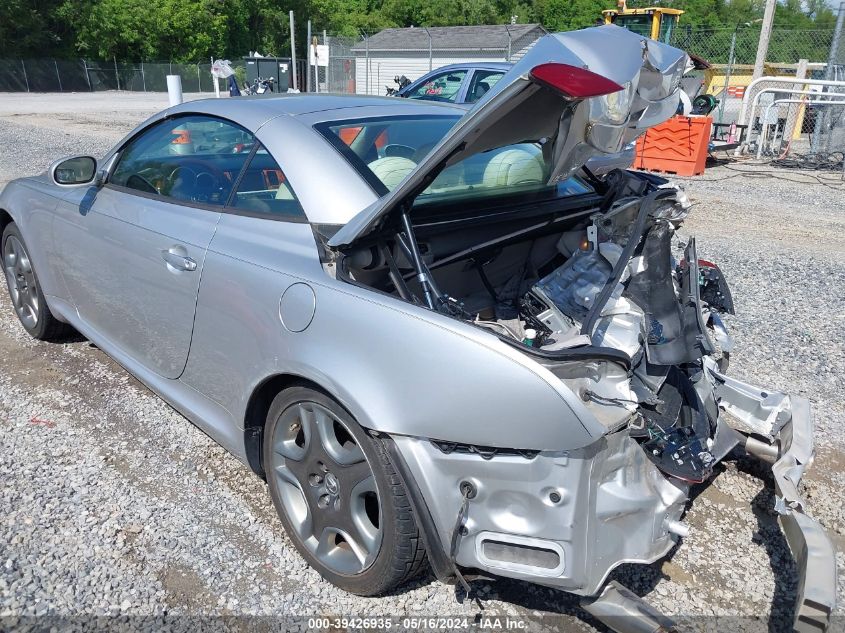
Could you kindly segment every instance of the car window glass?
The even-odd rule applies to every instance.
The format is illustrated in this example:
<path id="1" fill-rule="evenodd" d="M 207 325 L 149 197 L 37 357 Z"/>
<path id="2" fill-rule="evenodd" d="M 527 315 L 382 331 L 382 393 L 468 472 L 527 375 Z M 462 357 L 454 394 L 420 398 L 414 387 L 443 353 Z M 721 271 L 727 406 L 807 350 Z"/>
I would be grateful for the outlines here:
<path id="1" fill-rule="evenodd" d="M 416 88 L 408 92 L 406 96 L 413 99 L 418 99 L 449 102 L 455 102 L 457 98 L 461 85 L 466 75 L 467 70 L 458 70 L 450 72 L 442 73 L 434 76 Z"/>
<path id="2" fill-rule="evenodd" d="M 193 115 L 163 121 L 153 126 L 134 139 L 122 150 L 120 158 L 109 180 L 112 184 L 143 192 L 181 201 L 222 206 L 228 198 L 235 179 L 240 172 L 255 141 L 253 135 L 234 123 L 208 116 Z"/>
<path id="3" fill-rule="evenodd" d="M 476 70 L 473 75 L 467 94 L 466 99 L 466 103 L 473 103 L 477 101 L 504 76 L 504 72 L 500 71 L 494 71 Z"/>
<path id="4" fill-rule="evenodd" d="M 536 200 L 549 200 L 593 192 L 587 183 L 576 177 L 553 183 L 549 182 L 552 166 L 551 147 L 542 139 L 506 145 L 473 154 L 443 169 L 423 192 L 418 195 L 414 204 L 433 206 L 507 196 L 526 196 Z M 314 127 L 334 145 L 380 196 L 396 188 L 458 121 L 458 117 L 430 116 L 405 116 L 362 119 L 318 124 Z"/>
<path id="5" fill-rule="evenodd" d="M 454 115 L 444 116 L 422 116 L 379 118 L 320 124 L 316 126 L 317 130 L 333 143 L 380 195 L 393 189 L 448 132 L 461 117 Z"/>
<path id="6" fill-rule="evenodd" d="M 592 189 L 576 177 L 552 184 L 548 182 L 552 166 L 549 153 L 543 151 L 543 144 L 539 142 L 526 142 L 504 146 L 477 153 L 445 168 L 417 198 L 415 204 L 431 204 L 521 194 L 555 198 L 588 193 Z"/>
<path id="7" fill-rule="evenodd" d="M 614 24 L 625 28 L 645 37 L 650 37 L 651 33 L 653 18 L 651 15 L 642 14 L 640 15 L 634 15 L 616 16 L 612 19 Z"/>
<path id="8" fill-rule="evenodd" d="M 281 219 L 296 219 L 306 217 L 288 179 L 278 164 L 263 146 L 259 145 L 254 155 L 245 169 L 229 206 L 238 210 L 247 211 Z"/>

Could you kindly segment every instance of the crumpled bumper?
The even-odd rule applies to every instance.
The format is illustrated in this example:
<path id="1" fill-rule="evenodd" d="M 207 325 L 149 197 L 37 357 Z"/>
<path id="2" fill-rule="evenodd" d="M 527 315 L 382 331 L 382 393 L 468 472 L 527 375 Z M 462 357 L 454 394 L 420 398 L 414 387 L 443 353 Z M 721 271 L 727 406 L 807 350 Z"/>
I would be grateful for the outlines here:
<path id="1" fill-rule="evenodd" d="M 563 453 L 543 451 L 531 456 L 516 452 L 483 456 L 474 451 L 408 436 L 391 436 L 391 455 L 409 489 L 439 576 L 446 579 L 458 567 L 521 579 L 564 590 L 584 597 L 584 608 L 605 623 L 643 621 L 645 627 L 664 624 L 625 588 L 606 583 L 609 573 L 621 563 L 651 563 L 663 557 L 677 541 L 685 525 L 679 521 L 688 498 L 687 485 L 666 476 L 651 461 L 636 440 L 624 432 L 610 433 L 593 445 Z M 771 463 L 776 486 L 775 509 L 800 574 L 795 630 L 821 632 L 828 627 L 836 596 L 835 550 L 822 526 L 806 514 L 799 490 L 800 480 L 813 458 L 813 426 L 808 400 L 752 386 L 720 373 L 714 360 L 704 357 L 704 375 L 695 384 L 709 411 L 720 420 L 716 443 L 722 457 L 741 441 L 748 452 Z M 462 490 L 468 483 L 473 493 L 465 502 Z M 660 630 L 642 627 L 624 630 Z"/>
<path id="2" fill-rule="evenodd" d="M 805 513 L 804 502 L 799 491 L 799 486 L 805 471 L 812 463 L 814 457 L 813 424 L 809 401 L 805 399 L 766 391 L 720 374 L 712 364 L 707 367 L 713 378 L 720 407 L 740 420 L 737 430 L 750 432 L 766 441 L 750 438 L 746 445 L 748 452 L 772 463 L 776 492 L 775 511 L 799 571 L 799 581 L 794 629 L 797 633 L 826 631 L 835 605 L 837 588 L 835 548 L 821 525 Z"/>
<path id="3" fill-rule="evenodd" d="M 797 488 L 805 470 L 812 462 L 814 454 L 812 433 L 813 427 L 809 403 L 806 399 L 792 398 L 792 420 L 781 429 L 777 439 L 780 443 L 781 455 L 772 467 L 777 494 L 775 508 L 779 515 L 779 521 L 797 565 L 800 577 L 794 629 L 798 632 L 823 630 L 827 628 L 836 598 L 836 567 L 835 550 L 823 527 L 804 512 L 804 503 Z"/>

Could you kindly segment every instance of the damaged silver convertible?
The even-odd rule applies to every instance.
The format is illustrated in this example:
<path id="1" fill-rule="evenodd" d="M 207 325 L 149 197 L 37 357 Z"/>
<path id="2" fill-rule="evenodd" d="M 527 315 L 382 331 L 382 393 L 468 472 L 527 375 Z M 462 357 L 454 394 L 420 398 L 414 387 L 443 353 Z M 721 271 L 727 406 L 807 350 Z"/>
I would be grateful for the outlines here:
<path id="1" fill-rule="evenodd" d="M 325 579 L 350 592 L 371 596 L 394 589 L 430 565 L 440 579 L 461 581 L 472 572 L 522 579 L 577 594 L 588 611 L 618 630 L 656 630 L 664 621 L 608 576 L 620 563 L 655 563 L 683 539 L 690 485 L 708 481 L 719 461 L 742 450 L 771 464 L 781 524 L 801 574 L 795 628 L 824 630 L 835 600 L 834 550 L 822 527 L 805 513 L 799 482 L 813 458 L 813 424 L 807 401 L 735 380 L 726 374 L 732 343 L 721 316 L 735 310 L 722 270 L 704 258 L 680 229 L 690 207 L 682 191 L 654 176 L 618 170 L 598 178 L 589 168 L 591 158 L 614 152 L 675 113 L 686 54 L 612 25 L 543 37 L 469 113 L 448 105 L 369 97 L 318 95 L 188 102 L 151 117 L 103 158 L 77 157 L 58 162 L 47 174 L 10 183 L 0 195 L 3 265 L 13 305 L 25 329 L 38 339 L 57 339 L 69 323 L 268 481 L 269 493 L 294 546 Z"/>

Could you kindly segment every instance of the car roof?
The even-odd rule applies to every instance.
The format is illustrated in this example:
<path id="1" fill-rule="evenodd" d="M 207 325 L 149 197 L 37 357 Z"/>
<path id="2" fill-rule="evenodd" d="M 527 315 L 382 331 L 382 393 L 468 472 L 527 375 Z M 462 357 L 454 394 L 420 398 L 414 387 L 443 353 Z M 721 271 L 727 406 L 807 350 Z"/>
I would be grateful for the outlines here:
<path id="1" fill-rule="evenodd" d="M 183 113 L 200 113 L 220 116 L 231 120 L 252 131 L 256 130 L 268 121 L 280 116 L 289 116 L 310 120 L 336 120 L 354 117 L 353 109 L 360 108 L 366 109 L 368 116 L 398 114 L 464 115 L 465 109 L 446 103 L 410 101 L 396 97 L 318 93 L 299 94 L 293 93 L 268 97 L 262 96 L 195 100 L 175 106 L 162 113 L 167 116 Z"/>
<path id="2" fill-rule="evenodd" d="M 436 68 L 425 74 L 430 74 L 436 72 L 461 69 L 496 69 L 507 70 L 514 64 L 507 62 L 464 62 L 462 63 L 450 64 Z"/>

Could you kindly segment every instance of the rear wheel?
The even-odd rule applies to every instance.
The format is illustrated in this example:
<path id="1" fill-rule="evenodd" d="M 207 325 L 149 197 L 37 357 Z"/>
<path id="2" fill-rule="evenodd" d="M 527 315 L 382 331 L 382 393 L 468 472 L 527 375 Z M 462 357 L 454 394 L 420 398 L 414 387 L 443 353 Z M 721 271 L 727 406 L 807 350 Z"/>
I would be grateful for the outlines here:
<path id="1" fill-rule="evenodd" d="M 45 301 L 38 279 L 22 236 L 14 223 L 10 223 L 2 233 L 2 264 L 12 305 L 22 325 L 32 337 L 42 340 L 59 340 L 66 337 L 72 331 L 71 327 L 55 318 Z"/>
<path id="2" fill-rule="evenodd" d="M 264 444 L 264 466 L 272 498 L 288 534 L 303 557 L 326 579 L 344 590 L 360 595 L 377 595 L 390 590 L 420 573 L 426 564 L 425 553 L 405 490 L 380 441 L 369 436 L 339 404 L 323 393 L 303 386 L 286 389 L 275 398 L 268 414 Z"/>

